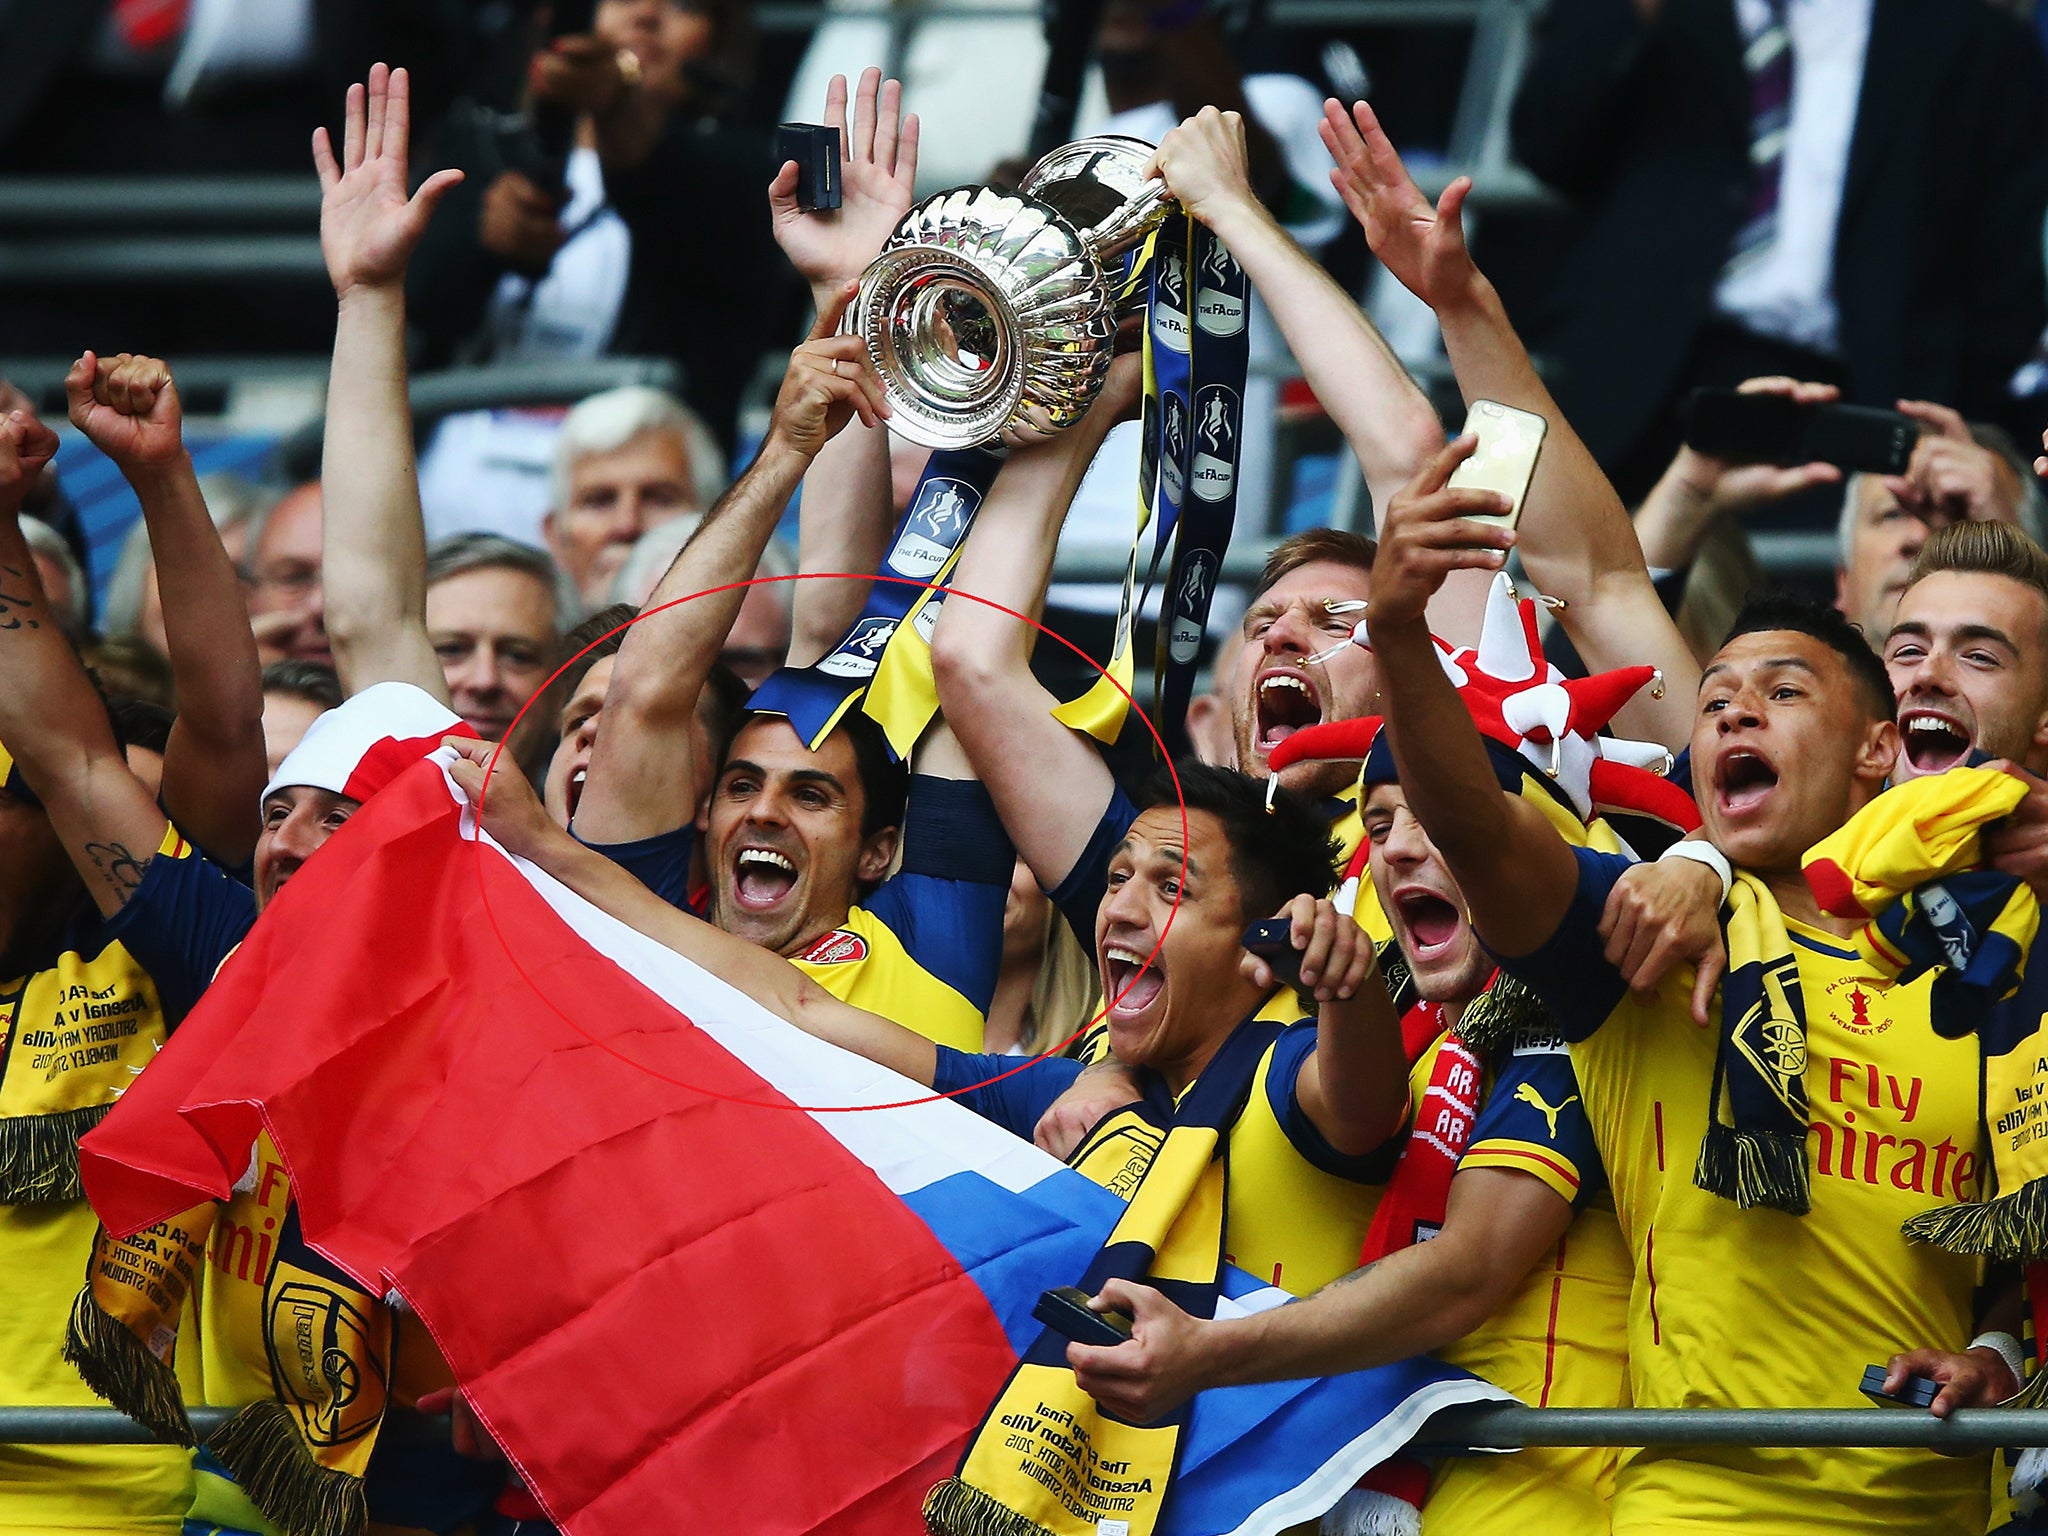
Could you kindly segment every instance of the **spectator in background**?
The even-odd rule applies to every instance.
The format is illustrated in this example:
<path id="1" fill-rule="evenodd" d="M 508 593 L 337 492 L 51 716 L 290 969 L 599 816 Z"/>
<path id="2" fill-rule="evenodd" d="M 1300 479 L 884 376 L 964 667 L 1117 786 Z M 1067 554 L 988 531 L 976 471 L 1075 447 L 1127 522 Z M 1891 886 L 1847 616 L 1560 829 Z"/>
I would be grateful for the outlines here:
<path id="1" fill-rule="evenodd" d="M 1675 403 L 1694 385 L 1730 386 L 1755 375 L 1785 375 L 1841 385 L 1846 399 L 1883 406 L 1904 395 L 1949 401 L 1974 418 L 1992 415 L 2048 317 L 2040 239 L 2048 198 L 2048 84 L 2040 43 L 2017 17 L 1990 4 L 1862 0 L 1555 0 L 1514 112 L 1516 155 L 1575 204 L 1578 219 L 1541 312 L 1530 315 L 1531 347 L 1556 360 L 1559 404 L 1630 502 L 1646 491 L 1676 446 Z"/>
<path id="2" fill-rule="evenodd" d="M 82 568 L 64 539 L 55 529 L 33 517 L 23 516 L 20 524 L 52 611 L 67 638 L 76 646 L 82 643 L 90 627 L 89 596 Z"/>
<path id="3" fill-rule="evenodd" d="M 550 509 L 540 525 L 548 548 L 587 609 L 602 606 L 633 545 L 648 528 L 686 513 L 701 513 L 723 489 L 723 464 L 702 423 L 679 401 L 659 390 L 630 386 L 588 397 L 565 417 L 554 446 Z"/>
<path id="4" fill-rule="evenodd" d="M 757 686 L 786 661 L 791 643 L 793 585 L 788 581 L 798 570 L 797 556 L 781 538 L 771 538 L 754 575 L 759 584 L 749 587 L 720 657 L 750 688 Z M 703 519 L 691 513 L 649 528 L 636 542 L 613 582 L 611 592 L 614 602 L 640 609 Z"/>
<path id="5" fill-rule="evenodd" d="M 1039 886 L 1028 865 L 1020 858 L 1015 865 L 1004 912 L 1001 963 L 995 991 L 985 1022 L 982 1051 L 1025 1058 L 1055 1051 L 1089 1024 L 1102 999 L 1091 956 Z"/>
<path id="6" fill-rule="evenodd" d="M 298 486 L 277 502 L 255 527 L 248 541 L 249 610 L 261 660 L 265 663 L 288 658 L 333 665 L 326 631 L 322 571 L 322 489 L 317 479 Z"/>
<path id="7" fill-rule="evenodd" d="M 1784 467 L 1721 460 L 1682 444 L 1635 516 L 1645 563 L 1665 581 L 1678 580 L 1696 562 L 1716 525 L 1814 487 L 1840 487 L 1835 604 L 1876 644 L 1883 643 L 1917 555 L 1931 533 L 1960 521 L 2014 522 L 2036 540 L 2042 535 L 2041 491 L 1998 428 L 1972 428 L 1956 410 L 1927 401 L 1901 401 L 1898 408 L 1919 420 L 1924 428 L 1904 476 L 1848 475 L 1826 462 Z M 1744 391 L 1782 394 L 1809 403 L 1832 401 L 1840 393 L 1830 385 L 1779 378 L 1745 380 Z"/>
<path id="8" fill-rule="evenodd" d="M 562 589 L 554 563 L 541 551 L 489 534 L 471 533 L 440 542 L 429 549 L 426 562 L 426 627 L 447 681 L 452 707 L 485 740 L 505 739 L 525 702 L 547 681 L 560 631 Z M 531 744 L 546 734 L 542 711 L 527 715 L 512 753 L 523 761 Z"/>
<path id="9" fill-rule="evenodd" d="M 591 34 L 558 40 L 534 56 L 529 75 L 534 99 L 580 113 L 562 186 L 549 186 L 513 122 L 460 103 L 425 163 L 463 168 L 469 175 L 421 249 L 411 281 L 414 325 L 426 343 L 418 362 L 528 361 L 630 354 L 670 358 L 682 369 L 683 392 L 723 445 L 733 445 L 739 401 L 767 341 L 779 334 L 787 273 L 772 249 L 761 191 L 774 171 L 766 141 L 728 116 L 750 76 L 754 42 L 744 0 L 598 0 Z M 445 451 L 482 465 L 497 457 L 496 440 L 530 435 L 516 413 L 504 413 L 504 434 L 493 416 L 458 418 L 443 426 L 429 452 L 430 467 Z"/>
<path id="10" fill-rule="evenodd" d="M 319 715 L 343 702 L 340 682 L 332 668 L 311 662 L 284 659 L 265 666 L 262 673 L 263 727 L 267 764 L 267 780 L 274 779 L 281 764 Z"/>
<path id="11" fill-rule="evenodd" d="M 163 612 L 159 582 L 145 524 L 138 519 L 125 538 L 106 595 L 99 628 L 110 639 L 134 638 L 164 656 L 166 649 Z M 248 564 L 249 534 L 266 510 L 266 496 L 260 487 L 232 472 L 201 475 L 199 482 L 210 517 L 231 559 L 240 567 Z"/>

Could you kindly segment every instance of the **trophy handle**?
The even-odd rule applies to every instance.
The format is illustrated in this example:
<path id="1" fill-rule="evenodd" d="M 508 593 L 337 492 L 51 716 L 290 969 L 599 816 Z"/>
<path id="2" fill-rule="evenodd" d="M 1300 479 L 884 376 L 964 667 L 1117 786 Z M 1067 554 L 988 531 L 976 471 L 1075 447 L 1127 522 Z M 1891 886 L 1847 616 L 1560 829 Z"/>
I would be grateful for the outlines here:
<path id="1" fill-rule="evenodd" d="M 1122 205 L 1083 234 L 1083 239 L 1097 259 L 1105 262 L 1137 245 L 1177 202 L 1162 179 L 1156 177 L 1147 181 L 1141 189 Z"/>

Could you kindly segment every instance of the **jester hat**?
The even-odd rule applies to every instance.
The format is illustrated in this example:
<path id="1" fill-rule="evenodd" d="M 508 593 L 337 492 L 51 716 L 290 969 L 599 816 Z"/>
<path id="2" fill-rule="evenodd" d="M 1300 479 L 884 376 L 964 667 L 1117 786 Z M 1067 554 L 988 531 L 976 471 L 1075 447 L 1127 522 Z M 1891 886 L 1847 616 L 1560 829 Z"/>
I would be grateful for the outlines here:
<path id="1" fill-rule="evenodd" d="M 1489 590 L 1478 646 L 1455 648 L 1432 636 L 1438 659 L 1473 717 L 1503 790 L 1532 797 L 1571 842 L 1585 842 L 1585 828 L 1597 819 L 1611 819 L 1617 835 L 1647 846 L 1651 854 L 1699 825 L 1698 809 L 1689 795 L 1663 776 L 1672 760 L 1662 745 L 1597 734 L 1645 686 L 1661 687 L 1661 675 L 1652 666 L 1632 666 L 1584 678 L 1568 678 L 1544 657 L 1537 629 L 1535 601 L 1520 597 L 1504 572 Z M 1273 773 L 1308 760 L 1362 760 L 1361 787 L 1398 781 L 1393 754 L 1379 715 L 1304 727 L 1275 746 L 1268 758 Z M 1371 649 L 1364 620 L 1347 643 Z"/>

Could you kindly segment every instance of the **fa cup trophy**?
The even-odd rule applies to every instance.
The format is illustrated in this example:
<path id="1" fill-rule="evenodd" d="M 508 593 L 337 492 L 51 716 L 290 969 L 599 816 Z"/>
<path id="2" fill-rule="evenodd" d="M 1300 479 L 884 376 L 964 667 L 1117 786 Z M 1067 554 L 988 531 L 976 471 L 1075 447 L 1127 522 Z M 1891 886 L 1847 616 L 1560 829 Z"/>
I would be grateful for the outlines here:
<path id="1" fill-rule="evenodd" d="M 1109 366 L 1124 256 L 1164 219 L 1171 203 L 1162 182 L 1142 175 L 1155 146 L 1133 138 L 1097 135 L 1057 148 L 1032 166 L 1016 194 L 968 186 L 936 194 L 911 210 L 865 274 L 845 325 L 862 336 L 893 408 L 891 429 L 920 444 L 944 449 L 969 447 L 996 439 L 1050 435 L 1078 420 L 1098 394 Z"/>

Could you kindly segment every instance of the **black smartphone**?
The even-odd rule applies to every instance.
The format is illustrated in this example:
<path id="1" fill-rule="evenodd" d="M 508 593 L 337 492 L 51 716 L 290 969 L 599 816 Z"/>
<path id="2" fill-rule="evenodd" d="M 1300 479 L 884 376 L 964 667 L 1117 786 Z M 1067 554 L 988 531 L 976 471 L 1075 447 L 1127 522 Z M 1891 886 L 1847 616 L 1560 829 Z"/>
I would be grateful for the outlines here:
<path id="1" fill-rule="evenodd" d="M 1088 1307 L 1089 1293 L 1078 1287 L 1067 1286 L 1044 1290 L 1034 1308 L 1034 1318 L 1073 1342 L 1113 1348 L 1132 1337 L 1132 1321 L 1127 1315 L 1115 1311 L 1097 1312 Z"/>
<path id="2" fill-rule="evenodd" d="M 1861 1389 L 1864 1395 L 1880 1406 L 1928 1409 L 1941 1391 L 1941 1383 L 1924 1376 L 1909 1376 L 1896 1393 L 1888 1393 L 1883 1390 L 1887 1372 L 1886 1366 L 1873 1364 L 1866 1367 L 1862 1380 Z"/>
<path id="3" fill-rule="evenodd" d="M 775 159 L 778 168 L 783 162 L 794 161 L 800 169 L 795 196 L 799 209 L 804 212 L 828 211 L 840 208 L 842 198 L 840 176 L 842 146 L 840 129 L 827 125 L 783 123 L 776 130 Z"/>
<path id="4" fill-rule="evenodd" d="M 1800 402 L 1782 395 L 1721 389 L 1697 389 L 1688 397 L 1683 411 L 1684 441 L 1699 452 L 1723 459 L 1791 466 L 1815 462 L 1831 463 L 1844 470 L 1903 475 L 1921 428 L 1915 420 L 1895 411 L 1831 403 Z"/>
<path id="5" fill-rule="evenodd" d="M 1291 919 L 1283 917 L 1256 922 L 1246 930 L 1242 942 L 1245 949 L 1267 961 L 1276 978 L 1281 984 L 1299 989 L 1303 952 L 1295 949 L 1291 941 Z"/>

